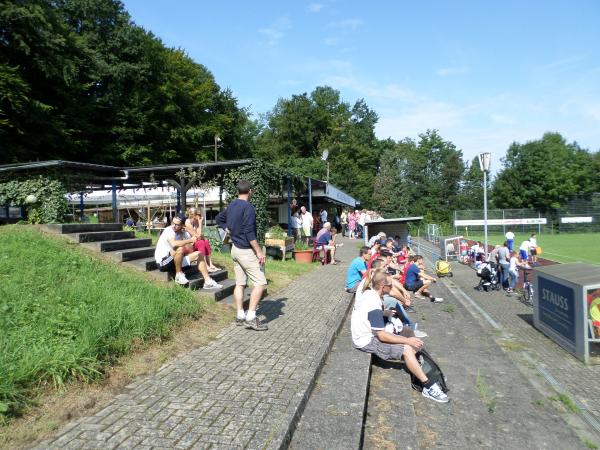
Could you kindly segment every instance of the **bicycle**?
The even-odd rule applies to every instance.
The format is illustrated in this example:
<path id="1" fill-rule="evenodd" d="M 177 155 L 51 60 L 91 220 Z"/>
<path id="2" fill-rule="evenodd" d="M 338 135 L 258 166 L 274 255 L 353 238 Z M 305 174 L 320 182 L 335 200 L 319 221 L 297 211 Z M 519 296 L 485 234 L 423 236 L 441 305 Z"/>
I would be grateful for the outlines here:
<path id="1" fill-rule="evenodd" d="M 523 270 L 524 279 L 523 288 L 523 298 L 525 303 L 533 307 L 533 299 L 534 293 L 533 282 L 529 280 L 530 271 L 526 270 Z"/>

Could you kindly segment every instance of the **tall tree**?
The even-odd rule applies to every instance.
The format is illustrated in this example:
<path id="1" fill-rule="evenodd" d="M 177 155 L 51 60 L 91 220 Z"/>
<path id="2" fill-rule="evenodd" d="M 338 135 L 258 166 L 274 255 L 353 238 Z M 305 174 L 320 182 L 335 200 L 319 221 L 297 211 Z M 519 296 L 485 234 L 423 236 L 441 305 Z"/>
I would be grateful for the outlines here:
<path id="1" fill-rule="evenodd" d="M 513 143 L 508 150 L 503 162 L 503 168 L 497 176 L 493 185 L 493 198 L 495 206 L 503 208 L 535 208 L 544 211 L 558 208 L 572 197 L 589 195 L 597 188 L 592 155 L 574 143 L 569 145 L 559 133 L 546 133 L 541 139 L 523 144 Z"/>

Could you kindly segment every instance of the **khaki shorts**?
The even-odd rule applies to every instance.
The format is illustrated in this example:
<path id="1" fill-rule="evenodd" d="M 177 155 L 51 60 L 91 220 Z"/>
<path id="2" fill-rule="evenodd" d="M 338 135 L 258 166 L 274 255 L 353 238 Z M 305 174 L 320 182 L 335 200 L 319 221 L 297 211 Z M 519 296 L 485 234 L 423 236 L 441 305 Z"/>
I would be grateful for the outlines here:
<path id="1" fill-rule="evenodd" d="M 265 274 L 261 270 L 258 258 L 252 249 L 240 249 L 233 245 L 232 244 L 231 254 L 234 265 L 234 269 L 236 281 L 236 285 L 247 285 L 249 278 L 253 285 L 267 285 Z"/>

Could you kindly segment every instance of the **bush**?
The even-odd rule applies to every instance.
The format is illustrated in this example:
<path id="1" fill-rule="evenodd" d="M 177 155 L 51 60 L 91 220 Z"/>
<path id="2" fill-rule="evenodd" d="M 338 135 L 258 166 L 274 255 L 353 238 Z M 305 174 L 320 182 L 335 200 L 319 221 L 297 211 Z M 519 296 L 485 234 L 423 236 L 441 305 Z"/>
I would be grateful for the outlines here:
<path id="1" fill-rule="evenodd" d="M 63 217 L 68 211 L 68 205 L 65 196 L 67 192 L 63 184 L 58 180 L 42 176 L 38 176 L 32 178 L 20 180 L 16 180 L 0 183 L 0 205 L 21 206 L 28 205 L 28 219 L 30 223 L 55 223 L 63 221 Z M 32 204 L 26 200 L 32 200 L 32 196 L 36 199 Z"/>

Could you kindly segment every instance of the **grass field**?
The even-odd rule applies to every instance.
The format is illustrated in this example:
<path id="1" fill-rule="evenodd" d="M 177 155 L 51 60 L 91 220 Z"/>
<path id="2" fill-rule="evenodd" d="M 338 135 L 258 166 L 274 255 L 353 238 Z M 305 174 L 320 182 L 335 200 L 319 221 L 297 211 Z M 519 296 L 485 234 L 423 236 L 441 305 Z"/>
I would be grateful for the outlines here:
<path id="1" fill-rule="evenodd" d="M 540 257 L 564 263 L 575 262 L 582 262 L 594 264 L 600 264 L 600 233 L 591 233 L 569 234 L 563 233 L 561 234 L 542 234 L 537 236 L 537 243 L 542 249 L 542 254 Z M 501 244 L 505 239 L 503 234 L 488 234 L 488 242 L 490 245 Z M 515 240 L 515 246 L 517 250 L 521 242 L 529 236 L 517 234 Z M 483 234 L 469 235 L 469 239 L 478 240 L 483 241 Z"/>
<path id="2" fill-rule="evenodd" d="M 35 396 L 36 389 L 45 385 L 60 385 L 73 379 L 88 380 L 100 377 L 104 369 L 110 362 L 136 345 L 149 340 L 168 336 L 173 325 L 184 317 L 197 317 L 207 306 L 190 291 L 172 284 L 159 285 L 151 282 L 136 272 L 122 269 L 61 239 L 45 237 L 33 228 L 20 226 L 1 226 L 0 232 L 0 347 L 2 354 L 0 361 L 0 421 L 20 412 Z"/>

